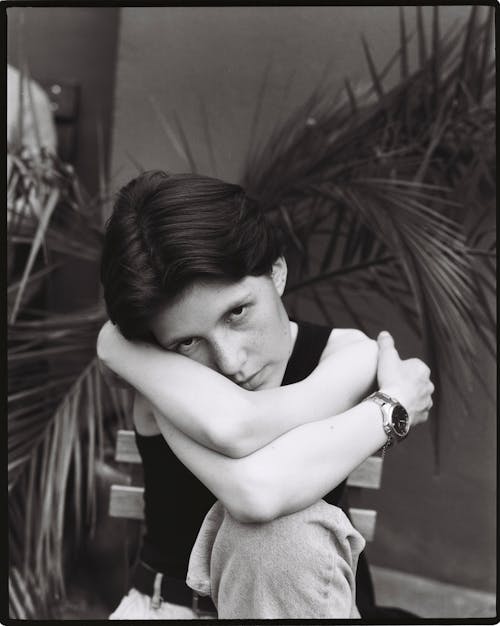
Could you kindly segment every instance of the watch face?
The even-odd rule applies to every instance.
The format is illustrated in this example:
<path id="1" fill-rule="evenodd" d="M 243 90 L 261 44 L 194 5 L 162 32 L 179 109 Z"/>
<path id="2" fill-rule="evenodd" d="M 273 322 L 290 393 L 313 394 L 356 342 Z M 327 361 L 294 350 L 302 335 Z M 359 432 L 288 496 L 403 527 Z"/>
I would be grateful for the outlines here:
<path id="1" fill-rule="evenodd" d="M 409 427 L 409 417 L 407 412 L 402 405 L 397 405 L 393 408 L 392 415 L 392 423 L 395 433 L 400 436 L 404 436 L 407 434 Z"/>

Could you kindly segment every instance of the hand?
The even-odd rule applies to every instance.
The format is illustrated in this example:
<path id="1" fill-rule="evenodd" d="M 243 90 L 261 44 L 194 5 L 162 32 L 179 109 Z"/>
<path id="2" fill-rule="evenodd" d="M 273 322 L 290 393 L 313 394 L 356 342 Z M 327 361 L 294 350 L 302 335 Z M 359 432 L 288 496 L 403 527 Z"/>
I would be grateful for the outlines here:
<path id="1" fill-rule="evenodd" d="M 417 358 L 401 360 L 395 347 L 393 337 L 385 331 L 378 335 L 379 354 L 377 375 L 379 390 L 396 399 L 407 409 L 412 426 L 428 420 L 429 411 L 432 406 L 432 394 L 434 390 L 434 386 L 430 380 L 430 370 L 424 362 Z"/>

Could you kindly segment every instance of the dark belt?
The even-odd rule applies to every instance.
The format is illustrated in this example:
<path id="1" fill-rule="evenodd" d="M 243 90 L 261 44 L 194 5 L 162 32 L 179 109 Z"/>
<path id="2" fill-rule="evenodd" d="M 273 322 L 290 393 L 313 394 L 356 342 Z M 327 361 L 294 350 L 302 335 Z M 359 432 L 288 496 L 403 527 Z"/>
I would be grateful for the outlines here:
<path id="1" fill-rule="evenodd" d="M 170 577 L 149 567 L 149 566 L 140 560 L 134 571 L 132 579 L 132 586 L 142 593 L 151 597 L 154 608 L 159 608 L 162 601 L 184 606 L 191 608 L 198 615 L 209 615 L 217 618 L 217 610 L 209 596 L 201 596 L 196 592 L 189 588 L 184 580 Z"/>

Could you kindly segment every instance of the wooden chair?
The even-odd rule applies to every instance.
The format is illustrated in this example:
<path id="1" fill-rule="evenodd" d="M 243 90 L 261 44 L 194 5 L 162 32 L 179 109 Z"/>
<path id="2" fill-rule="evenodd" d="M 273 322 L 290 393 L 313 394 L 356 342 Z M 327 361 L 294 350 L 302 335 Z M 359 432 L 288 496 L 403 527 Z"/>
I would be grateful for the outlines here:
<path id="1" fill-rule="evenodd" d="M 143 486 L 123 485 L 111 485 L 109 512 L 111 517 L 140 520 L 144 519 L 144 505 L 143 496 L 144 490 Z M 349 490 L 367 489 L 379 489 L 381 484 L 382 464 L 382 457 L 371 456 L 352 472 L 348 478 L 347 483 Z M 141 459 L 136 445 L 134 432 L 127 430 L 118 430 L 115 454 L 115 460 L 122 463 L 141 464 Z M 377 512 L 372 509 L 351 507 L 349 511 L 353 525 L 363 536 L 366 541 L 373 541 L 375 532 Z"/>

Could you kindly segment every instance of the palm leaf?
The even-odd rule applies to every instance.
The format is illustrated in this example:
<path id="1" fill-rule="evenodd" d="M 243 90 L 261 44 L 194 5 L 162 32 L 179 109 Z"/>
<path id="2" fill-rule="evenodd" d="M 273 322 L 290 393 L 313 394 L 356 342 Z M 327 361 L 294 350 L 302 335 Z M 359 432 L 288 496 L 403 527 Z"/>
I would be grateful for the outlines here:
<path id="1" fill-rule="evenodd" d="M 175 110 L 173 114 L 174 119 L 183 148 L 185 154 L 188 160 L 191 172 L 196 173 L 198 170 L 193 154 L 188 141 L 187 136 L 181 121 L 178 116 Z"/>
<path id="2" fill-rule="evenodd" d="M 434 108 L 435 108 L 439 92 L 440 70 L 441 65 L 440 50 L 440 36 L 439 21 L 438 6 L 433 7 L 432 48 L 431 64 L 432 82 L 432 91 L 434 100 L 433 103 Z"/>
<path id="3" fill-rule="evenodd" d="M 373 87 L 377 96 L 379 100 L 383 100 L 384 92 L 379 74 L 377 71 L 369 46 L 363 35 L 361 39 L 363 47 L 369 70 L 372 82 Z"/>
<path id="4" fill-rule="evenodd" d="M 204 100 L 200 97 L 200 104 L 201 116 L 204 134 L 207 147 L 213 176 L 217 177 L 218 170 L 217 165 L 215 154 L 214 146 L 210 130 L 210 126 L 208 118 L 208 114 Z"/>
<path id="5" fill-rule="evenodd" d="M 149 100 L 156 115 L 159 123 L 164 133 L 177 153 L 186 163 L 190 164 L 190 159 L 183 146 L 163 113 L 159 104 L 154 96 L 150 95 Z"/>
<path id="6" fill-rule="evenodd" d="M 443 371 L 443 378 L 457 385 L 469 375 L 478 340 L 491 346 L 494 334 L 493 319 L 478 288 L 477 246 L 488 239 L 479 226 L 473 229 L 474 247 L 467 243 L 469 236 L 461 217 L 478 195 L 489 216 L 494 209 L 494 196 L 484 196 L 485 179 L 494 190 L 494 120 L 484 103 L 491 102 L 493 84 L 490 79 L 489 39 L 491 28 L 476 26 L 476 11 L 465 25 L 441 35 L 437 9 L 433 15 L 431 47 L 428 51 L 421 7 L 417 7 L 417 39 L 419 66 L 410 73 L 404 15 L 400 14 L 401 40 L 400 47 L 401 79 L 398 85 L 385 92 L 381 81 L 385 70 L 377 71 L 368 42 L 362 41 L 376 101 L 357 98 L 348 79 L 344 82 L 348 97 L 331 108 L 317 92 L 287 118 L 249 163 L 243 178 L 245 185 L 285 233 L 292 262 L 305 269 L 298 250 L 308 250 L 307 270 L 292 279 L 286 295 L 299 308 L 301 292 L 308 295 L 325 321 L 329 317 L 322 285 L 330 285 L 332 298 L 362 327 L 365 313 L 356 309 L 354 292 L 392 294 L 392 302 L 419 332 L 427 358 L 435 372 Z M 439 435 L 448 416 L 439 411 L 435 430 L 436 456 L 440 450 Z M 472 39 L 482 61 L 464 65 Z M 321 211 L 313 217 L 312 206 L 321 206 Z M 460 428 L 458 416 L 449 427 Z M 287 206 L 286 216 L 278 209 Z M 457 101 L 457 88 L 463 94 Z"/>
<path id="7" fill-rule="evenodd" d="M 8 188 L 9 242 L 14 253 L 21 246 L 30 246 L 21 265 L 12 263 L 8 288 L 10 318 L 8 329 L 8 464 L 10 561 L 9 586 L 11 614 L 19 618 L 49 616 L 52 600 L 65 594 L 63 538 L 74 531 L 78 538 L 89 532 L 95 519 L 95 491 L 94 462 L 103 456 L 104 421 L 114 415 L 113 407 L 123 398 L 111 397 L 102 386 L 95 362 L 95 341 L 98 330 L 105 318 L 103 309 L 94 305 L 76 313 L 54 313 L 42 306 L 33 306 L 31 299 L 50 285 L 54 271 L 68 258 L 80 257 L 94 262 L 99 257 L 102 240 L 102 229 L 98 208 L 105 200 L 102 189 L 98 199 L 87 199 L 73 172 L 53 155 L 30 155 L 21 149 L 9 157 Z M 67 526 L 69 519 L 75 520 L 71 528 Z M 124 407 L 120 415 L 120 424 L 123 420 Z M 58 253 L 57 261 L 51 257 Z"/>
<path id="8" fill-rule="evenodd" d="M 54 188 L 50 193 L 43 207 L 38 204 L 37 211 L 39 218 L 39 224 L 32 242 L 30 253 L 27 261 L 11 312 L 10 318 L 11 324 L 16 319 L 29 276 L 40 248 L 43 243 L 48 224 L 59 198 L 59 190 Z"/>

